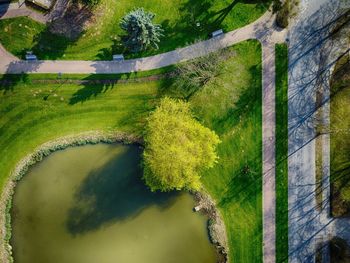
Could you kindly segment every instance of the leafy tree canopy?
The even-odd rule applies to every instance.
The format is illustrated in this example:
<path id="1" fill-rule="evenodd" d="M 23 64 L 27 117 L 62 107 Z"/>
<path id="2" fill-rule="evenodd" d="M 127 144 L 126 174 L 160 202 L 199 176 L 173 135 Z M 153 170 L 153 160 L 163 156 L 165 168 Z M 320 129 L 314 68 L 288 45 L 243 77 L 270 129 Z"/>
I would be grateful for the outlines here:
<path id="1" fill-rule="evenodd" d="M 220 141 L 219 137 L 211 130 L 201 125 L 198 121 L 194 119 L 191 113 L 189 103 L 183 101 L 171 99 L 166 97 L 149 117 L 146 131 L 144 156 L 144 179 L 146 183 L 153 191 L 158 190 L 165 191 L 186 189 L 187 190 L 197 190 L 201 187 L 200 178 L 201 172 L 213 166 L 217 161 L 218 157 L 216 152 L 216 148 Z"/>
<path id="2" fill-rule="evenodd" d="M 143 8 L 139 8 L 132 11 L 123 17 L 120 22 L 120 26 L 127 34 L 121 38 L 125 47 L 134 53 L 144 50 L 151 46 L 158 49 L 158 44 L 162 35 L 163 30 L 159 24 L 153 24 L 152 20 L 155 16 L 153 13 L 145 11 Z"/>

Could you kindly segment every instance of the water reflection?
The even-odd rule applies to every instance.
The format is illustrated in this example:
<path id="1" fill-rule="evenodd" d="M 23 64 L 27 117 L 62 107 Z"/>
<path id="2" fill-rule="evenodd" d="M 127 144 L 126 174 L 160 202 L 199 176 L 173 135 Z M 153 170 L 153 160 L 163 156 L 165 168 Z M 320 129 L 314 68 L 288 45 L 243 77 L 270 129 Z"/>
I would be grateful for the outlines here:
<path id="1" fill-rule="evenodd" d="M 30 169 L 15 189 L 12 213 L 12 233 L 11 244 L 13 248 L 14 261 L 18 263 L 116 263 L 212 263 L 217 261 L 215 251 L 208 239 L 206 227 L 207 218 L 191 211 L 194 205 L 193 197 L 186 193 L 152 193 L 146 188 L 141 179 L 142 171 L 140 167 L 141 149 L 137 146 L 113 145 L 100 144 L 73 148 L 54 153 Z"/>
<path id="2" fill-rule="evenodd" d="M 74 235 L 83 233 L 87 231 L 94 230 L 105 224 L 128 219 L 135 217 L 145 208 L 151 206 L 156 206 L 160 209 L 165 209 L 170 206 L 175 200 L 176 192 L 168 193 L 160 193 L 162 192 L 153 193 L 147 188 L 141 178 L 142 172 L 140 165 L 141 150 L 138 147 L 134 146 L 129 148 L 120 156 L 116 156 L 100 169 L 90 172 L 81 184 L 74 195 L 74 206 L 69 209 L 66 225 L 70 233 Z"/>

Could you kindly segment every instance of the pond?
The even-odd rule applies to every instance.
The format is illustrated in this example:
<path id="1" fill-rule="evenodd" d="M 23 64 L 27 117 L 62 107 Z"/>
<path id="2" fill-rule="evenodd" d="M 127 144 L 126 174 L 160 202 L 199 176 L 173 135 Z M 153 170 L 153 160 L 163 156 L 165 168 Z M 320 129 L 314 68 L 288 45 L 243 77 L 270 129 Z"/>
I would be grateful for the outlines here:
<path id="1" fill-rule="evenodd" d="M 216 251 L 209 241 L 206 227 L 207 219 L 202 215 L 192 212 L 194 204 L 192 196 L 187 193 L 151 193 L 141 180 L 142 172 L 140 165 L 142 151 L 137 145 L 99 144 L 71 148 L 56 152 L 32 167 L 16 187 L 12 211 L 12 237 L 11 242 L 15 262 L 22 263 L 131 263 L 136 262 L 151 263 L 179 263 L 216 263 Z"/>

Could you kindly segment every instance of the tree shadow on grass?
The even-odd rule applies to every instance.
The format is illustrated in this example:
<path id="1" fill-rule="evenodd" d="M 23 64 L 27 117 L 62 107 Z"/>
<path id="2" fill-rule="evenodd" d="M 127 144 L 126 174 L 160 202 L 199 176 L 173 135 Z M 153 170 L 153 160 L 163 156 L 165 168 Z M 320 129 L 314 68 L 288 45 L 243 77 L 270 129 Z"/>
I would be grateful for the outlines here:
<path id="1" fill-rule="evenodd" d="M 251 157 L 247 156 L 244 164 L 243 162 L 239 168 L 232 172 L 234 175 L 229 182 L 227 186 L 228 190 L 223 193 L 221 198 L 218 203 L 219 207 L 224 207 L 228 206 L 233 203 L 238 203 L 243 205 L 247 202 L 251 202 L 252 198 L 255 199 L 257 195 L 257 193 L 261 193 L 262 189 L 261 177 L 261 173 L 258 173 L 259 168 L 257 171 L 256 168 L 260 164 L 261 167 L 261 162 L 258 162 L 256 156 Z"/>
<path id="2" fill-rule="evenodd" d="M 189 0 L 179 6 L 179 10 L 180 16 L 178 20 L 171 22 L 168 20 L 163 21 L 161 25 L 164 30 L 164 34 L 166 38 L 161 39 L 161 45 L 165 45 L 172 50 L 180 46 L 184 46 L 192 43 L 198 40 L 206 38 L 211 31 L 216 27 L 211 24 L 211 18 L 213 14 L 211 10 L 213 6 L 213 1 L 207 0 L 198 1 L 196 0 Z"/>
<path id="3" fill-rule="evenodd" d="M 27 83 L 28 81 L 28 74 L 23 73 L 21 74 L 8 74 L 2 75 L 2 77 L 0 79 L 0 91 L 5 95 L 10 92 L 13 92 L 16 85 L 17 85 L 20 83 Z"/>
<path id="4" fill-rule="evenodd" d="M 218 10 L 218 7 L 213 3 L 216 1 L 206 0 L 199 1 L 197 0 L 187 0 L 178 7 L 179 17 L 176 21 L 171 21 L 167 19 L 161 22 L 161 26 L 164 30 L 164 36 L 161 38 L 160 47 L 166 47 L 166 50 L 171 50 L 188 45 L 200 40 L 205 39 L 210 35 L 210 33 L 221 28 L 228 30 L 230 29 L 223 27 L 223 23 L 238 3 L 248 4 L 246 3 L 257 4 L 256 9 L 266 9 L 271 1 L 257 0 L 238 0 L 228 1 L 226 6 Z M 155 49 L 151 48 L 147 50 L 134 54 L 128 53 L 123 47 L 113 44 L 113 47 L 101 50 L 99 57 L 104 59 L 107 57 L 111 57 L 111 52 L 122 53 L 132 58 L 154 55 Z"/>
<path id="5" fill-rule="evenodd" d="M 99 169 L 90 173 L 78 188 L 74 196 L 73 207 L 69 210 L 66 222 L 66 226 L 69 232 L 73 235 L 81 234 L 98 229 L 103 226 L 111 223 L 131 219 L 135 217 L 148 207 L 154 206 L 160 209 L 165 209 L 171 206 L 175 200 L 178 192 L 164 193 L 157 192 L 153 193 L 147 188 L 141 178 L 142 174 L 142 170 L 140 166 L 141 158 L 141 149 L 137 146 L 133 145 L 128 148 L 126 152 L 109 161 L 106 165 Z"/>
<path id="6" fill-rule="evenodd" d="M 331 196 L 330 200 L 331 204 L 331 212 L 333 217 L 350 217 L 350 154 L 350 141 L 346 139 L 350 136 L 348 134 L 339 132 L 340 133 L 335 132 L 333 135 L 331 132 L 331 140 L 333 140 L 335 144 L 335 147 L 331 149 L 330 172 L 331 176 L 330 178 Z"/>
<path id="7" fill-rule="evenodd" d="M 49 26 L 42 31 L 34 37 L 34 46 L 32 46 L 31 51 L 41 60 L 49 60 L 47 59 L 54 60 L 59 59 L 63 57 L 68 46 L 73 44 L 75 42 L 63 36 L 58 35 L 51 32 Z M 20 57 L 25 58 L 25 53 L 30 50 L 23 50 Z"/>
<path id="8" fill-rule="evenodd" d="M 229 15 L 236 5 L 240 3 L 245 4 L 257 4 L 256 9 L 266 9 L 269 5 L 271 1 L 257 0 L 235 0 L 228 2 L 226 6 L 218 10 L 213 10 L 213 1 L 208 0 L 198 1 L 194 0 L 190 0 L 183 4 L 179 9 L 182 13 L 180 21 L 177 25 L 190 32 L 203 31 L 207 34 L 222 27 L 222 24 Z M 199 21 L 200 26 L 196 26 Z M 185 24 L 182 23 L 185 22 Z"/>
<path id="9" fill-rule="evenodd" d="M 31 49 L 35 55 L 37 55 L 39 59 L 44 60 L 48 59 L 55 60 L 64 57 L 68 47 L 74 45 L 76 42 L 82 36 L 85 31 L 85 24 L 93 18 L 93 9 L 87 6 L 81 6 L 76 1 L 72 1 L 69 5 L 63 17 L 59 17 L 48 23 L 44 29 L 38 34 L 33 39 L 34 44 Z M 25 59 L 25 53 L 30 50 L 22 50 L 21 57 Z"/>
<path id="10" fill-rule="evenodd" d="M 238 0 L 234 0 L 226 7 L 216 12 L 213 12 L 212 14 L 213 20 L 211 23 L 212 27 L 216 27 L 220 26 L 227 16 L 232 10 L 237 3 L 241 1 Z"/>
<path id="11" fill-rule="evenodd" d="M 83 87 L 74 93 L 70 99 L 69 100 L 69 104 L 72 105 L 79 103 L 82 103 L 96 97 L 101 93 L 105 93 L 109 90 L 113 89 L 118 82 L 118 80 L 112 80 L 110 81 L 105 81 L 105 83 L 101 83 L 100 81 L 95 83 L 93 81 L 89 81 L 85 84 L 81 84 Z"/>
<path id="12" fill-rule="evenodd" d="M 256 112 L 257 108 L 261 108 L 262 101 L 261 100 L 261 88 L 262 86 L 261 81 L 261 77 L 256 77 L 261 75 L 261 65 L 255 65 L 249 68 L 251 78 L 250 83 L 250 87 L 247 87 L 240 95 L 238 99 L 233 108 L 229 109 L 225 115 L 219 118 L 215 118 L 213 121 L 213 125 L 216 129 L 219 134 L 224 133 L 227 129 L 227 125 L 233 127 L 237 125 L 242 121 L 249 118 L 252 113 Z"/>
<path id="13" fill-rule="evenodd" d="M 28 74 L 23 72 L 35 72 L 39 67 L 41 63 L 40 61 L 12 61 L 7 65 L 7 69 L 5 73 L 6 74 L 0 75 L 0 93 L 1 91 L 4 95 L 5 94 L 9 92 L 13 92 L 15 87 L 20 83 L 26 83 L 30 82 Z"/>
<path id="14" fill-rule="evenodd" d="M 69 100 L 69 105 L 74 105 L 78 103 L 82 103 L 91 99 L 95 98 L 99 95 L 107 92 L 115 88 L 122 78 L 124 82 L 129 79 L 132 73 L 126 73 L 124 74 L 112 74 L 104 76 L 104 79 L 101 79 L 99 75 L 91 75 L 83 79 L 80 84 L 82 88 L 76 91 Z"/>
<path id="15" fill-rule="evenodd" d="M 97 55 L 97 59 L 100 60 L 111 60 L 113 59 L 113 55 L 119 54 L 123 54 L 125 55 L 129 54 L 127 50 L 122 44 L 119 39 L 113 39 L 112 42 L 113 43 L 110 48 L 104 48 L 100 49 L 98 54 Z"/>

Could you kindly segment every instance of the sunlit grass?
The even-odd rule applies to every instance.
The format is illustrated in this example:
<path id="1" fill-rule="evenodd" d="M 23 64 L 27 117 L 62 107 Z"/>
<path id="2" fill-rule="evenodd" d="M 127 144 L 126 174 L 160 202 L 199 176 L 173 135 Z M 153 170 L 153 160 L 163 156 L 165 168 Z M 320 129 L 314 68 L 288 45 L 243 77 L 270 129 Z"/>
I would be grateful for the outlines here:
<path id="1" fill-rule="evenodd" d="M 93 60 L 104 59 L 111 60 L 112 54 L 124 52 L 123 48 L 120 44 L 120 35 L 123 34 L 119 26 L 120 19 L 128 12 L 136 7 L 141 7 L 156 14 L 155 22 L 161 24 L 164 30 L 164 36 L 161 41 L 159 50 L 151 50 L 135 55 L 144 56 L 160 53 L 184 46 L 197 40 L 207 38 L 212 31 L 221 28 L 228 31 L 241 27 L 252 22 L 258 18 L 266 11 L 271 1 L 238 1 L 226 0 L 222 1 L 206 0 L 153 0 L 143 1 L 141 5 L 139 0 L 102 0 L 100 5 L 96 9 L 97 15 L 94 22 L 90 23 L 86 30 L 75 41 L 50 33 L 47 27 L 26 17 L 22 17 L 0 20 L 0 41 L 4 47 L 17 56 L 23 57 L 26 50 L 33 50 L 40 59 L 74 59 Z"/>
<path id="2" fill-rule="evenodd" d="M 261 49 L 258 41 L 248 41 L 232 47 L 235 55 L 226 61 L 221 73 L 212 81 L 191 97 L 190 101 L 195 115 L 199 121 L 216 132 L 222 141 L 218 149 L 219 163 L 203 175 L 203 182 L 206 189 L 215 199 L 222 214 L 227 228 L 231 262 L 262 262 L 262 119 L 261 102 L 262 98 L 261 79 Z M 47 84 L 35 82 L 29 75 L 11 86 L 2 86 L 0 93 L 0 168 L 1 172 L 0 183 L 1 189 L 17 162 L 41 144 L 59 137 L 89 130 L 97 130 L 108 131 L 115 130 L 142 135 L 146 117 L 159 100 L 159 89 L 166 90 L 171 88 L 171 80 L 124 84 L 118 83 L 113 86 L 104 86 L 100 84 L 87 84 L 83 85 L 64 83 Z"/>

